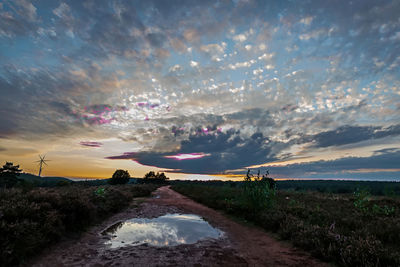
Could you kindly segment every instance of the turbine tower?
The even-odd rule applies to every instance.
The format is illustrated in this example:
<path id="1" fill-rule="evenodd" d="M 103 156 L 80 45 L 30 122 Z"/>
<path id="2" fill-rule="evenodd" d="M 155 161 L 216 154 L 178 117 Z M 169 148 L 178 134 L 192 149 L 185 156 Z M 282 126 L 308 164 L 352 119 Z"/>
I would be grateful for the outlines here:
<path id="1" fill-rule="evenodd" d="M 37 161 L 35 161 L 39 163 L 39 171 L 38 175 L 40 178 L 43 166 L 43 164 L 47 165 L 48 166 L 46 162 L 46 161 L 50 161 L 49 160 L 45 160 L 45 155 L 43 156 L 39 155 L 40 160 Z"/>

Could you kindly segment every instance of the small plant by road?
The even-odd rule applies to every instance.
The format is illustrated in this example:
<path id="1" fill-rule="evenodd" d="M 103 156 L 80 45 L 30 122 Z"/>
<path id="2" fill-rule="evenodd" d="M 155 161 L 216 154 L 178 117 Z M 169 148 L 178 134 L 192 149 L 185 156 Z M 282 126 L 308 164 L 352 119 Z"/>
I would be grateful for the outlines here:
<path id="1" fill-rule="evenodd" d="M 356 208 L 365 214 L 368 213 L 368 207 L 367 205 L 370 199 L 371 195 L 367 189 L 361 189 L 363 190 L 357 189 L 354 193 L 355 198 L 354 205 Z"/>
<path id="2" fill-rule="evenodd" d="M 265 175 L 260 176 L 260 172 L 259 170 L 257 176 L 252 176 L 249 169 L 246 176 L 244 180 L 243 200 L 248 209 L 255 215 L 268 209 L 272 209 L 275 205 L 276 192 L 275 185 L 275 181 L 267 175 L 269 175 L 268 170 Z"/>

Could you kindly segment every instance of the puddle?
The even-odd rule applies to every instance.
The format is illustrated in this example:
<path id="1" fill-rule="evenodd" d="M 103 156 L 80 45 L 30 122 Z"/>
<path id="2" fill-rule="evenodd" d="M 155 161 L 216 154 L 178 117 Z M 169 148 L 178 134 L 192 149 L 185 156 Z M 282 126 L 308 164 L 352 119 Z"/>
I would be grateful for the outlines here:
<path id="1" fill-rule="evenodd" d="M 209 238 L 219 238 L 223 233 L 223 232 L 213 227 L 199 216 L 192 214 L 166 214 L 166 215 L 151 219 L 143 218 L 136 218 L 115 224 L 104 231 L 102 234 L 110 236 L 110 240 L 106 241 L 105 244 L 115 248 L 127 246 L 135 246 L 145 244 L 156 246 L 174 246 L 182 244 L 193 244 L 202 239 Z"/>

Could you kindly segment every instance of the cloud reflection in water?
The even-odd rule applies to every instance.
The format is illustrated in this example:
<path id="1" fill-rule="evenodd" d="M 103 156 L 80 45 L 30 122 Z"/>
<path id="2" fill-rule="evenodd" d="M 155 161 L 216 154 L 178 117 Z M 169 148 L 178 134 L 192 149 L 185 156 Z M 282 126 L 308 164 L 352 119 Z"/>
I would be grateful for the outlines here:
<path id="1" fill-rule="evenodd" d="M 182 244 L 191 244 L 195 243 L 201 239 L 210 238 L 219 238 L 223 233 L 223 232 L 213 227 L 199 216 L 192 214 L 167 214 L 153 219 L 141 218 L 133 218 L 122 223 L 118 223 L 116 227 L 112 226 L 103 233 L 111 236 L 111 239 L 105 242 L 105 244 L 115 248 L 131 245 L 135 246 L 137 245 L 148 244 L 154 246 L 174 246 Z"/>

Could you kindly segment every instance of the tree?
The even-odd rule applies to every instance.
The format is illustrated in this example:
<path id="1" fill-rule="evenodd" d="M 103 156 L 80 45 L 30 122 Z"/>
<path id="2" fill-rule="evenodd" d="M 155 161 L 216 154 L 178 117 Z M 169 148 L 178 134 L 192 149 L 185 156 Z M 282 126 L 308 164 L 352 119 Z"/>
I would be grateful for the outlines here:
<path id="1" fill-rule="evenodd" d="M 166 175 L 162 172 L 163 173 L 158 174 L 160 173 L 157 173 L 156 177 L 162 181 L 165 181 L 169 179 L 170 178 L 166 177 Z"/>
<path id="2" fill-rule="evenodd" d="M 156 175 L 154 171 L 151 171 L 144 175 L 143 183 L 149 183 L 164 184 L 168 183 L 169 178 L 162 172 L 163 173 L 158 173 L 158 171 Z"/>
<path id="3" fill-rule="evenodd" d="M 111 179 L 109 179 L 108 183 L 112 185 L 121 184 L 125 184 L 129 182 L 130 176 L 129 172 L 126 170 L 119 169 L 115 171 Z"/>
<path id="4" fill-rule="evenodd" d="M 144 179 L 147 179 L 156 178 L 156 175 L 154 171 L 149 171 L 151 172 L 146 173 L 144 177 Z"/>
<path id="5" fill-rule="evenodd" d="M 0 186 L 8 188 L 12 187 L 20 181 L 21 180 L 16 177 L 19 176 L 23 169 L 19 169 L 19 165 L 14 166 L 12 162 L 6 162 L 6 164 L 1 168 L 0 169 Z"/>

